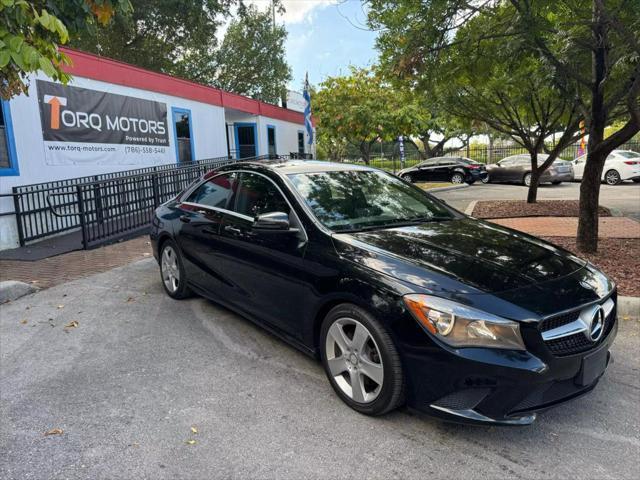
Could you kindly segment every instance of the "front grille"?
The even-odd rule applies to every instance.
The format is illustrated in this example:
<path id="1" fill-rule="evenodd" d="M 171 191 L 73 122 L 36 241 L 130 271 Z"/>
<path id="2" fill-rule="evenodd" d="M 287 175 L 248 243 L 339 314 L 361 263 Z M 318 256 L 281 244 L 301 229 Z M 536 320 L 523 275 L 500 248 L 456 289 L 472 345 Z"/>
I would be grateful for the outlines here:
<path id="1" fill-rule="evenodd" d="M 579 317 L 580 311 L 571 312 L 552 317 L 541 322 L 539 327 L 541 332 L 551 330 L 570 323 L 574 321 Z"/>
<path id="2" fill-rule="evenodd" d="M 612 329 L 615 322 L 616 314 L 616 309 L 615 307 L 605 319 L 604 324 L 604 332 L 601 338 L 596 342 L 591 341 L 584 333 L 578 333 L 564 337 L 545 341 L 545 344 L 552 354 L 559 357 L 577 354 L 587 351 L 597 346 L 608 336 Z M 576 320 L 581 312 L 575 311 L 544 320 L 539 327 L 540 332 L 544 332 L 570 323 Z"/>

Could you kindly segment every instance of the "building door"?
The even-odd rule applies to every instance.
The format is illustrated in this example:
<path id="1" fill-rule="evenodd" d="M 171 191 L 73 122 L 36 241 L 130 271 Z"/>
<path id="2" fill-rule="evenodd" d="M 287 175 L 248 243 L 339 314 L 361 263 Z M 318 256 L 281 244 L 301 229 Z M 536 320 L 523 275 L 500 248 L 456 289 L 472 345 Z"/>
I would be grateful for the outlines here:
<path id="1" fill-rule="evenodd" d="M 190 110 L 178 108 L 172 108 L 172 113 L 174 128 L 174 132 L 176 140 L 176 156 L 178 164 L 182 164 L 189 163 L 195 159 L 191 120 L 191 114 Z"/>
<path id="2" fill-rule="evenodd" d="M 257 156 L 257 143 L 256 126 L 252 123 L 235 123 L 236 157 L 239 158 L 248 158 Z"/>
<path id="3" fill-rule="evenodd" d="M 267 129 L 268 149 L 268 153 L 270 157 L 274 157 L 277 155 L 276 142 L 275 131 L 275 127 L 273 126 L 268 126 Z"/>
<path id="4" fill-rule="evenodd" d="M 304 158 L 305 151 L 304 140 L 304 132 L 300 131 L 298 133 L 298 152 L 302 159 L 303 158 Z"/>

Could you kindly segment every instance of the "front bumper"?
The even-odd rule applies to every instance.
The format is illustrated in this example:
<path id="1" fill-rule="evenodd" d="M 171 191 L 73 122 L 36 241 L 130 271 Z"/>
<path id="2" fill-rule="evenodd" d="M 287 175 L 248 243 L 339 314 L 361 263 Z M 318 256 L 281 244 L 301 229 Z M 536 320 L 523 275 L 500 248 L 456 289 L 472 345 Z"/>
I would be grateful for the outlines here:
<path id="1" fill-rule="evenodd" d="M 604 357 L 606 367 L 612 360 L 609 350 L 616 336 L 618 325 L 614 308 L 612 322 L 604 338 L 594 348 L 578 354 L 561 357 L 554 356 L 546 347 L 535 325 L 521 329 L 528 351 L 515 351 L 473 348 L 453 350 L 440 347 L 437 355 L 432 349 L 429 359 L 417 352 L 411 352 L 404 356 L 409 374 L 410 393 L 408 400 L 410 407 L 433 416 L 459 423 L 502 425 L 528 425 L 536 419 L 536 413 L 588 393 L 597 385 L 601 375 L 585 384 L 583 374 L 584 358 L 591 355 Z"/>

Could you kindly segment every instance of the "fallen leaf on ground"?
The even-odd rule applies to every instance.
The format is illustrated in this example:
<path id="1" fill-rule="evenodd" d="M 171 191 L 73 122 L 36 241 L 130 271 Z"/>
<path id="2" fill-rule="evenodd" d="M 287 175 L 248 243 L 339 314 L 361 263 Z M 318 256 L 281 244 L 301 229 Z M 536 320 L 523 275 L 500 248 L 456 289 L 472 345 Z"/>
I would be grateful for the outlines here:
<path id="1" fill-rule="evenodd" d="M 623 317 L 623 321 L 624 319 L 625 321 L 630 319 L 631 318 L 627 315 L 624 315 Z"/>
<path id="2" fill-rule="evenodd" d="M 62 429 L 58 428 L 54 428 L 44 433 L 45 436 L 54 435 L 60 435 L 64 433 Z"/>
<path id="3" fill-rule="evenodd" d="M 195 434 L 199 433 L 198 432 L 198 429 L 197 431 L 196 427 L 192 426 L 191 428 L 191 432 Z"/>
<path id="4" fill-rule="evenodd" d="M 28 321 L 25 319 L 21 320 L 20 323 L 24 325 L 25 323 L 26 325 Z"/>
<path id="5" fill-rule="evenodd" d="M 69 323 L 64 327 L 65 329 L 76 328 L 80 325 L 79 324 L 78 322 L 74 320 Z"/>
<path id="6" fill-rule="evenodd" d="M 130 303 L 134 301 L 135 299 L 132 297 L 127 297 L 129 298 L 125 301 L 128 303 Z"/>
<path id="7" fill-rule="evenodd" d="M 192 440 L 187 440 L 187 442 L 185 442 L 189 445 L 193 445 L 196 444 L 196 441 L 191 439 Z"/>

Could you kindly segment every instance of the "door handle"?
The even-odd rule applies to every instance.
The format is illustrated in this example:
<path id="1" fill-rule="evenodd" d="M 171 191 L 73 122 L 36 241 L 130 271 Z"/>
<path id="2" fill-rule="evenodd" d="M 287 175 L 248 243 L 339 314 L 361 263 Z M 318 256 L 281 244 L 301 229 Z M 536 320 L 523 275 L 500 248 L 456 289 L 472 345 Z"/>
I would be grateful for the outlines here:
<path id="1" fill-rule="evenodd" d="M 190 217 L 186 215 L 183 215 L 179 217 L 180 221 L 182 221 L 184 223 L 190 223 L 191 221 Z"/>
<path id="2" fill-rule="evenodd" d="M 224 227 L 224 229 L 225 231 L 237 235 L 241 234 L 242 232 L 239 228 L 233 227 L 229 225 L 228 225 Z"/>

